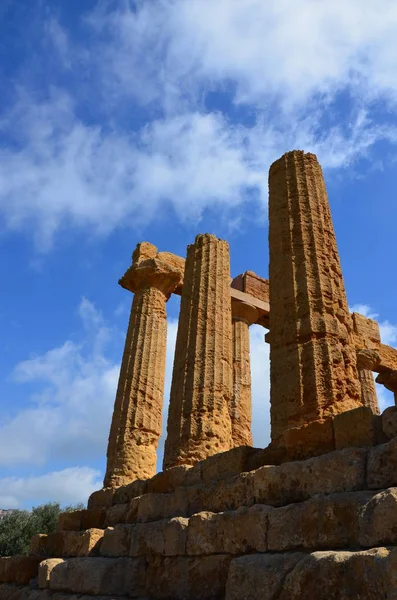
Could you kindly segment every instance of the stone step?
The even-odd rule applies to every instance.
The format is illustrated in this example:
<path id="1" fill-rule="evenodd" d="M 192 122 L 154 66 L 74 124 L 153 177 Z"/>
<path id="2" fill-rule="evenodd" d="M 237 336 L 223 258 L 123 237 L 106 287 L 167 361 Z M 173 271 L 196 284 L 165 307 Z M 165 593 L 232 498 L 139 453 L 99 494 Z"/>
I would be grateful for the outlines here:
<path id="1" fill-rule="evenodd" d="M 25 556 L 13 556 L 11 557 L 0 557 L 0 583 L 9 583 L 28 584 L 32 578 L 37 576 L 39 564 L 41 559 L 37 557 Z"/>
<path id="2" fill-rule="evenodd" d="M 96 556 L 100 556 L 100 548 L 104 533 L 104 529 L 90 529 L 83 531 L 62 531 L 51 533 L 47 535 L 43 534 L 36 535 L 31 538 L 30 547 L 30 555 L 33 556 L 46 558 L 57 557 L 75 557 Z"/>
<path id="3" fill-rule="evenodd" d="M 64 592 L 53 592 L 48 589 L 38 589 L 33 587 L 23 586 L 19 586 L 16 584 L 0 584 L 0 600 L 76 600 L 76 594 Z M 115 600 L 115 596 L 97 596 L 86 595 L 80 596 L 80 600 Z M 118 596 L 116 600 L 131 600 L 125 596 L 122 597 Z M 149 600 L 151 599 L 142 597 L 138 600 Z"/>

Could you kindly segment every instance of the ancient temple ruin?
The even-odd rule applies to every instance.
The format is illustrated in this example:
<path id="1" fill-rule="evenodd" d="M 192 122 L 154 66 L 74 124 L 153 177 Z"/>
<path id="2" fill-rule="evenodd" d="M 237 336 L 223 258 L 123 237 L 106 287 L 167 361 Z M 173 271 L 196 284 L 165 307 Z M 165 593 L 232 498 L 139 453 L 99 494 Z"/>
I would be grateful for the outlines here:
<path id="1" fill-rule="evenodd" d="M 293 150 L 272 164 L 269 174 L 269 280 L 249 271 L 231 278 L 228 243 L 209 234 L 198 235 L 183 258 L 158 249 L 148 242 L 139 243 L 132 256 L 132 264 L 118 283 L 134 294 L 109 437 L 104 487 L 90 495 L 87 509 L 60 515 L 57 533 L 32 537 L 30 557 L 0 558 L 0 600 L 56 600 L 134 598 L 177 600 L 297 600 L 396 599 L 397 582 L 397 406 L 389 407 L 380 415 L 374 379 L 397 395 L 397 350 L 382 343 L 377 322 L 349 311 L 337 247 L 321 166 L 313 154 Z M 266 448 L 253 448 L 249 332 L 251 324 L 263 325 L 266 343 L 270 344 L 271 444 Z M 167 328 L 166 304 L 172 293 L 181 297 L 162 473 L 156 473 L 157 447 L 162 427 Z"/>

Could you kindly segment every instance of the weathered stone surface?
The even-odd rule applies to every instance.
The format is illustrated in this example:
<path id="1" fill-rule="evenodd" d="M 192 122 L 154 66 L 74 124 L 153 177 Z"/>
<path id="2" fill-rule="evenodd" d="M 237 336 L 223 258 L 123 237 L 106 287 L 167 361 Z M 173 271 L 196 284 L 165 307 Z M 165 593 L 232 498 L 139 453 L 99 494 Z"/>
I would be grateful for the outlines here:
<path id="1" fill-rule="evenodd" d="M 229 247 L 227 243 L 209 234 L 197 236 L 194 244 L 188 247 L 182 294 L 171 389 L 166 442 L 164 456 L 164 469 L 181 464 L 193 464 L 213 454 L 232 448 L 232 436 L 229 406 L 232 395 L 232 322 L 231 317 Z"/>
<path id="2" fill-rule="evenodd" d="M 334 494 L 326 496 L 317 496 L 305 502 L 290 505 L 280 508 L 273 509 L 269 514 L 268 550 L 273 551 L 301 550 L 306 549 L 313 550 L 357 547 L 359 538 L 359 520 L 360 510 L 373 495 L 373 493 L 363 492 Z"/>
<path id="3" fill-rule="evenodd" d="M 82 527 L 81 528 L 82 522 L 82 516 L 85 511 L 81 510 L 76 511 L 64 512 L 60 514 L 58 518 L 57 529 L 59 531 L 79 531 Z"/>
<path id="4" fill-rule="evenodd" d="M 14 556 L 10 557 L 0 557 L 0 583 L 16 583 L 21 585 L 28 584 L 31 579 L 37 576 L 38 568 L 41 560 L 39 557 L 27 556 Z"/>
<path id="5" fill-rule="evenodd" d="M 391 488 L 372 496 L 372 497 L 361 510 L 359 516 L 359 546 L 371 548 L 383 545 L 397 545 L 397 488 Z"/>
<path id="6" fill-rule="evenodd" d="M 139 524 L 133 527 L 130 538 L 131 542 L 129 552 L 130 556 L 160 555 L 167 556 L 182 556 L 186 554 L 186 546 L 188 526 L 188 519 L 180 517 L 162 520 L 151 523 Z"/>
<path id="7" fill-rule="evenodd" d="M 48 536 L 45 534 L 38 534 L 33 536 L 30 540 L 30 545 L 29 554 L 32 556 L 47 556 L 47 542 Z"/>
<path id="8" fill-rule="evenodd" d="M 277 466 L 265 466 L 252 473 L 254 484 L 254 494 L 256 502 L 275 506 L 282 506 L 290 503 L 306 500 L 317 494 L 328 494 L 340 492 L 361 490 L 365 489 L 366 449 L 347 449 L 334 452 L 302 461 L 298 461 Z"/>
<path id="9" fill-rule="evenodd" d="M 104 525 L 106 527 L 124 523 L 126 522 L 126 518 L 130 508 L 130 502 L 123 504 L 116 504 L 108 508 L 106 513 L 106 517 Z"/>
<path id="10" fill-rule="evenodd" d="M 118 487 L 114 491 L 112 505 L 129 503 L 132 499 L 140 496 L 148 492 L 148 484 L 150 480 L 135 480 L 129 484 Z"/>
<path id="11" fill-rule="evenodd" d="M 102 543 L 100 551 L 102 556 L 111 558 L 116 557 L 125 557 L 129 556 L 130 545 L 131 541 L 131 535 L 134 525 L 117 525 L 114 527 L 109 527 L 105 529 Z"/>
<path id="12" fill-rule="evenodd" d="M 134 292 L 130 318 L 126 339 L 108 444 L 107 459 L 107 468 L 104 483 L 104 487 L 115 487 L 129 483 L 136 479 L 146 479 L 156 474 L 156 450 L 161 430 L 165 369 L 167 324 L 165 303 L 168 297 L 183 278 L 183 274 L 178 267 L 166 261 L 166 257 L 159 258 L 156 247 L 147 244 L 147 250 L 133 253 L 133 264 L 121 280 L 121 285 Z"/>
<path id="13" fill-rule="evenodd" d="M 184 517 L 188 516 L 188 500 L 187 489 L 183 488 L 178 488 L 175 492 L 168 494 L 147 494 L 141 497 L 140 496 L 136 520 L 137 522 L 142 523 L 153 521 L 157 521 L 166 518 L 178 517 L 179 516 Z"/>
<path id="14" fill-rule="evenodd" d="M 377 376 L 376 381 L 377 383 L 382 384 L 390 391 L 393 392 L 394 396 L 395 403 L 397 406 L 397 368 L 393 370 L 389 369 L 383 371 Z"/>
<path id="15" fill-rule="evenodd" d="M 148 482 L 148 493 L 166 493 L 173 492 L 176 488 L 186 484 L 187 476 L 188 472 L 193 468 L 189 465 L 179 465 L 158 473 L 150 480 Z"/>
<path id="16" fill-rule="evenodd" d="M 365 406 L 338 414 L 334 417 L 333 424 L 334 428 L 336 449 L 352 447 L 372 447 L 376 442 L 376 431 L 374 414 L 372 408 Z"/>
<path id="17" fill-rule="evenodd" d="M 234 559 L 231 563 L 226 588 L 226 600 L 278 600 L 286 576 L 305 555 L 301 553 L 287 553 L 278 555 L 266 554 L 255 554 Z M 302 599 L 308 600 L 312 598 L 314 600 L 320 600 L 321 596 L 302 596 Z"/>
<path id="18" fill-rule="evenodd" d="M 251 457 L 259 450 L 248 446 L 241 446 L 212 456 L 201 462 L 201 480 L 205 485 L 213 483 L 217 480 L 225 480 L 249 470 L 247 468 Z"/>
<path id="19" fill-rule="evenodd" d="M 392 439 L 393 437 L 397 437 L 397 406 L 393 406 L 385 409 L 381 416 L 382 422 L 382 429 L 387 438 Z"/>
<path id="20" fill-rule="evenodd" d="M 300 460 L 330 452 L 335 449 L 335 443 L 332 419 L 328 418 L 323 421 L 312 421 L 298 428 L 291 428 L 285 431 L 282 437 L 286 452 L 286 457 L 290 460 Z"/>
<path id="21" fill-rule="evenodd" d="M 374 367 L 379 360 L 379 353 L 375 350 L 364 349 L 364 350 L 356 350 L 358 374 L 361 388 L 361 401 L 363 405 L 370 408 L 374 414 L 379 414 L 379 407 L 376 390 L 374 376 L 372 371 Z"/>
<path id="22" fill-rule="evenodd" d="M 147 572 L 147 589 L 150 596 L 158 599 L 189 600 L 219 600 L 224 597 L 226 581 L 231 557 L 227 555 L 217 555 L 202 557 L 150 557 Z"/>
<path id="23" fill-rule="evenodd" d="M 242 506 L 250 506 L 255 503 L 254 486 L 254 479 L 252 473 L 243 473 L 227 480 L 221 481 L 215 485 L 207 488 L 203 488 L 201 494 L 202 502 L 199 508 L 192 501 L 192 495 L 189 496 L 189 515 L 193 514 L 202 510 L 206 510 L 214 512 L 220 512 L 228 510 L 234 510 Z"/>
<path id="24" fill-rule="evenodd" d="M 54 568 L 58 565 L 64 562 L 62 558 L 51 558 L 42 561 L 39 566 L 38 571 L 38 584 L 40 588 L 48 588 L 49 586 L 51 573 Z"/>
<path id="25" fill-rule="evenodd" d="M 390 442 L 378 446 L 369 450 L 368 454 L 367 477 L 367 485 L 369 489 L 382 489 L 397 486 L 397 438 L 393 438 Z"/>
<path id="26" fill-rule="evenodd" d="M 254 307 L 246 303 L 232 299 L 232 329 L 233 351 L 233 393 L 230 405 L 230 412 L 232 427 L 232 437 L 234 446 L 252 446 L 252 433 L 251 429 L 252 411 L 251 377 L 250 358 L 250 347 L 249 326 L 257 321 L 259 316 L 258 310 Z"/>
<path id="27" fill-rule="evenodd" d="M 103 538 L 104 530 L 92 528 L 87 530 L 79 532 L 71 531 L 66 531 L 51 533 L 47 536 L 44 553 L 43 551 L 40 556 L 52 557 L 54 558 L 65 557 L 94 556 L 99 555 L 101 542 Z"/>
<path id="28" fill-rule="evenodd" d="M 106 508 L 96 508 L 98 509 L 87 510 L 83 510 L 81 516 L 81 530 L 92 529 L 90 528 L 104 529 L 107 512 Z"/>
<path id="29" fill-rule="evenodd" d="M 310 598 L 318 600 L 357 600 L 371 600 L 383 598 L 389 600 L 394 600 L 396 596 L 396 578 L 397 554 L 396 549 L 376 548 L 371 550 L 356 552 L 316 552 L 303 558 L 285 578 L 280 595 L 273 597 L 278 600 L 306 600 Z M 252 595 L 253 599 L 260 596 Z M 260 600 L 265 600 L 262 595 Z"/>
<path id="30" fill-rule="evenodd" d="M 89 509 L 93 509 L 97 508 L 108 507 L 112 505 L 114 495 L 115 491 L 113 488 L 104 488 L 93 492 L 90 496 L 88 500 L 87 507 Z"/>
<path id="31" fill-rule="evenodd" d="M 254 551 L 265 552 L 267 548 L 268 515 L 270 508 L 263 505 L 255 505 L 249 508 L 243 506 L 235 511 L 229 511 L 217 514 L 208 512 L 203 512 L 192 516 L 189 520 L 187 548 L 187 555 L 205 555 L 226 553 L 233 554 L 240 554 Z"/>
<path id="32" fill-rule="evenodd" d="M 102 595 L 126 595 L 137 596 L 145 594 L 145 585 L 146 567 L 144 559 L 136 558 L 71 558 L 53 567 L 51 573 L 49 586 L 51 590 L 67 591 L 79 594 Z"/>
<path id="33" fill-rule="evenodd" d="M 269 173 L 269 234 L 270 256 L 269 276 L 270 288 L 271 426 L 272 439 L 277 439 L 288 429 L 326 418 L 361 405 L 360 386 L 357 373 L 352 321 L 348 308 L 335 237 L 322 171 L 315 155 L 293 150 L 272 164 Z"/>

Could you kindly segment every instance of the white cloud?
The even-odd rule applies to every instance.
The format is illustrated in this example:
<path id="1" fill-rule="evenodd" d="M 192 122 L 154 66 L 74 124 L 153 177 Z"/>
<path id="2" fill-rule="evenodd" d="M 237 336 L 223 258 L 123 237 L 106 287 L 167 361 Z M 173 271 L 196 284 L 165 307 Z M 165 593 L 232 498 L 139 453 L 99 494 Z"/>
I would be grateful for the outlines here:
<path id="1" fill-rule="evenodd" d="M 47 473 L 43 475 L 24 477 L 10 477 L 0 478 L 0 507 L 15 508 L 22 508 L 26 503 L 35 506 L 49 502 L 59 502 L 63 505 L 82 503 L 86 504 L 89 495 L 95 490 L 101 488 L 100 472 L 87 467 L 76 467 Z"/>
<path id="2" fill-rule="evenodd" d="M 104 457 L 119 371 L 119 366 L 107 358 L 105 352 L 109 331 L 95 307 L 84 298 L 80 305 L 80 314 L 86 327 L 85 338 L 80 345 L 68 340 L 62 346 L 50 350 L 43 355 L 31 358 L 18 364 L 13 373 L 14 380 L 19 383 L 28 383 L 38 390 L 30 396 L 28 406 L 11 418 L 3 419 L 0 426 L 0 465 L 9 468 L 19 465 L 45 465 L 50 460 L 67 461 L 68 464 L 82 463 Z"/>

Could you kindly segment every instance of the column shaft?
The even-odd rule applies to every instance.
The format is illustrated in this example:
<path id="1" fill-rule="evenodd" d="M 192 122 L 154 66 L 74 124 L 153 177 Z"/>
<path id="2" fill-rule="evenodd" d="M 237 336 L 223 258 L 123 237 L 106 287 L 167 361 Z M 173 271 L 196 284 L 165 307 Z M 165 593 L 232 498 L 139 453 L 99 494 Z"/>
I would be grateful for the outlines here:
<path id="1" fill-rule="evenodd" d="M 357 372 L 355 351 L 352 341 L 352 323 L 348 308 L 338 252 L 322 171 L 315 155 L 295 150 L 286 154 L 271 166 L 269 174 L 270 312 L 271 398 L 271 419 L 272 439 L 277 439 L 284 431 L 361 405 L 360 388 Z"/>
<path id="2" fill-rule="evenodd" d="M 361 400 L 363 405 L 368 407 L 372 410 L 374 414 L 380 414 L 379 406 L 378 401 L 375 384 L 374 377 L 372 371 L 368 369 L 362 369 L 358 368 L 358 374 L 361 387 Z"/>
<path id="3" fill-rule="evenodd" d="M 167 327 L 165 306 L 166 298 L 163 292 L 153 286 L 137 291 L 134 295 L 122 362 L 109 440 L 107 456 L 107 469 L 104 483 L 105 487 L 122 485 L 134 480 L 152 477 L 156 471 L 156 450 L 161 431 L 165 368 Z"/>
<path id="4" fill-rule="evenodd" d="M 233 446 L 252 445 L 252 433 L 251 429 L 252 417 L 251 369 L 250 368 L 250 349 L 249 326 L 247 321 L 237 319 L 233 319 L 233 393 L 230 412 L 232 427 L 232 432 Z"/>
<path id="5" fill-rule="evenodd" d="M 188 247 L 176 344 L 164 460 L 164 469 L 181 464 L 193 464 L 213 454 L 232 448 L 231 425 L 229 410 L 232 393 L 232 329 L 230 287 L 230 264 L 228 243 L 206 234 L 197 236 L 194 244 Z"/>

